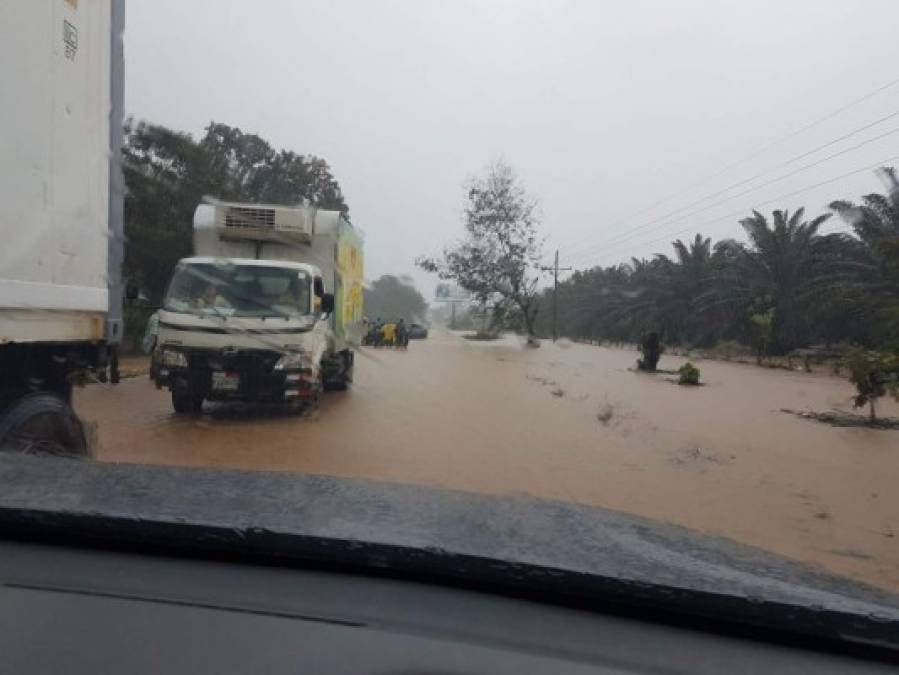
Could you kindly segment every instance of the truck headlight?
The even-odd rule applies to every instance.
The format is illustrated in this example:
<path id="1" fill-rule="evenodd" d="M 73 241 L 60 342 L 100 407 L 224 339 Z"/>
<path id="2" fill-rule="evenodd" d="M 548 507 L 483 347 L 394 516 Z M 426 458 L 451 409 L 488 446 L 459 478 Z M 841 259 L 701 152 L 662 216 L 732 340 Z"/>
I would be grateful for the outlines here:
<path id="1" fill-rule="evenodd" d="M 289 352 L 282 355 L 272 368 L 277 371 L 307 369 L 311 368 L 311 361 L 308 355 L 304 352 Z"/>
<path id="2" fill-rule="evenodd" d="M 161 355 L 161 361 L 163 366 L 169 368 L 188 367 L 188 361 L 186 355 L 182 352 L 176 350 L 164 349 Z"/>

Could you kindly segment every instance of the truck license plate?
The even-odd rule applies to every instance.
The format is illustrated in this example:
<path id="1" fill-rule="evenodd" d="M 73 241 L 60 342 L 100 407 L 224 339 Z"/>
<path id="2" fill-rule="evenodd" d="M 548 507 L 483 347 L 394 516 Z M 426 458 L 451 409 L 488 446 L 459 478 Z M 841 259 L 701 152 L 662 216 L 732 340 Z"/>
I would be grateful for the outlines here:
<path id="1" fill-rule="evenodd" d="M 220 391 L 237 391 L 239 387 L 239 375 L 235 373 L 231 373 L 219 371 L 214 371 L 212 374 L 212 389 Z"/>

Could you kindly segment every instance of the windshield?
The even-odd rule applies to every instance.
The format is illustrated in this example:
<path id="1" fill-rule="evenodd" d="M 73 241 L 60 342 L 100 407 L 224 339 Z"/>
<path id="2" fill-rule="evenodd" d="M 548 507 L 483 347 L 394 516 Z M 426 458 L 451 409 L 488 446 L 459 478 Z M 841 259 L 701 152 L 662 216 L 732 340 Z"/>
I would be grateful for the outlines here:
<path id="1" fill-rule="evenodd" d="M 306 0 L 128 0 L 125 15 L 111 15 L 119 0 L 0 2 L 0 73 L 7 92 L 0 116 L 0 444 L 54 462 L 51 450 L 81 456 L 93 472 L 234 476 L 234 503 L 259 499 L 289 515 L 299 500 L 285 485 L 376 483 L 415 524 L 394 530 L 357 516 L 366 505 L 324 518 L 333 536 L 454 552 L 466 538 L 444 539 L 447 528 L 478 530 L 465 553 L 678 585 L 664 565 L 709 578 L 705 591 L 754 598 L 806 586 L 899 610 L 899 5 L 898 0 L 564 0 Z M 209 522 L 265 530 L 248 514 L 207 514 Z M 833 596 L 804 593 L 801 603 L 826 608 Z M 277 472 L 279 493 L 262 487 Z M 160 515 L 193 522 L 190 511 Z"/>
<path id="2" fill-rule="evenodd" d="M 239 265 L 223 263 L 184 263 L 176 268 L 164 300 L 163 308 L 169 311 L 210 315 L 249 317 L 281 316 L 288 317 L 309 314 L 311 310 L 310 298 L 311 276 L 303 270 L 256 265 Z"/>

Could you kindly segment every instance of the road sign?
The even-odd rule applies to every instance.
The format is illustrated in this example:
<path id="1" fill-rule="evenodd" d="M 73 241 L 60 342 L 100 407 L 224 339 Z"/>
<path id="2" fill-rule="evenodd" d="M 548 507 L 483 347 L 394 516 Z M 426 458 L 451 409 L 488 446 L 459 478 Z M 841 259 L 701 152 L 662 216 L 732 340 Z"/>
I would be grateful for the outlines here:
<path id="1" fill-rule="evenodd" d="M 445 302 L 452 303 L 467 302 L 471 301 L 471 294 L 460 287 L 453 284 L 441 283 L 436 286 L 434 300 L 437 302 Z"/>

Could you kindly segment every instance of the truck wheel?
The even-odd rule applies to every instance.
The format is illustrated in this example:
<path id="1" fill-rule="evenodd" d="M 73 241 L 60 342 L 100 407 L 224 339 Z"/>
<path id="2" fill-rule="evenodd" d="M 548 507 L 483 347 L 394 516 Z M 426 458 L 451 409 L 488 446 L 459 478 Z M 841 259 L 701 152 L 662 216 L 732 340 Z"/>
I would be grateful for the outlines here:
<path id="1" fill-rule="evenodd" d="M 203 397 L 189 392 L 176 391 L 171 392 L 172 405 L 176 413 L 181 414 L 197 414 L 202 411 Z"/>
<path id="2" fill-rule="evenodd" d="M 44 453 L 83 457 L 89 456 L 89 452 L 83 426 L 69 405 L 59 397 L 50 393 L 37 392 L 28 394 L 12 402 L 0 416 L 0 448 L 27 453 Z"/>
<path id="3" fill-rule="evenodd" d="M 347 351 L 344 355 L 346 367 L 344 377 L 345 389 L 353 382 L 354 374 L 354 360 L 355 353 L 352 351 Z"/>
<path id="4" fill-rule="evenodd" d="M 353 352 L 347 352 L 340 353 L 339 358 L 340 362 L 339 367 L 339 372 L 332 378 L 325 381 L 325 389 L 333 391 L 344 391 L 348 389 L 353 380 L 354 356 Z"/>

